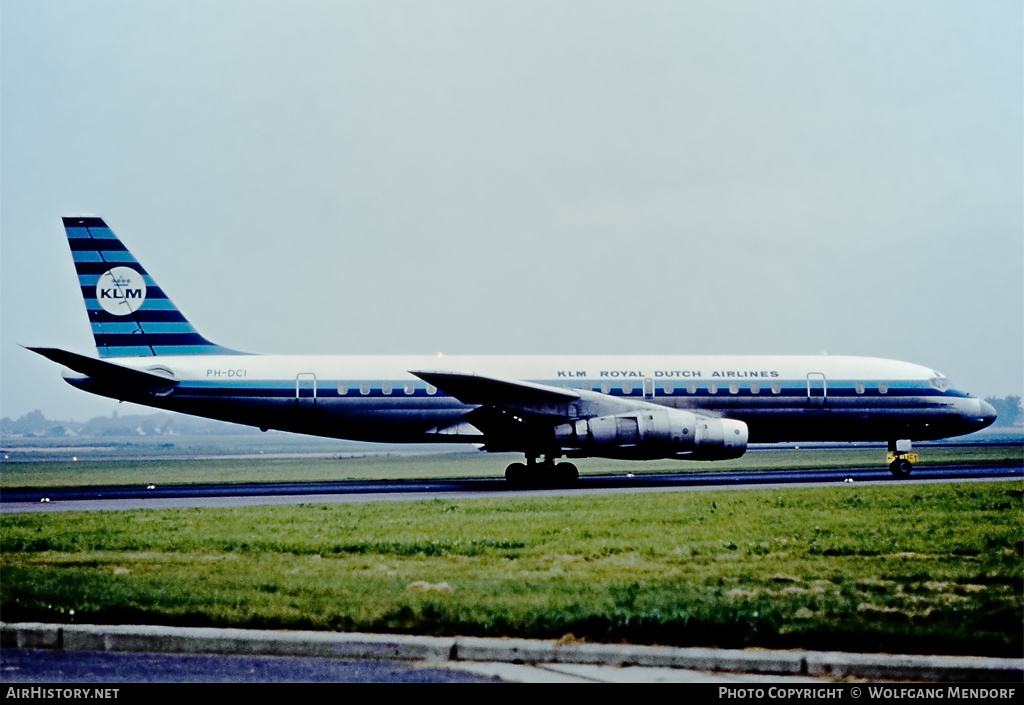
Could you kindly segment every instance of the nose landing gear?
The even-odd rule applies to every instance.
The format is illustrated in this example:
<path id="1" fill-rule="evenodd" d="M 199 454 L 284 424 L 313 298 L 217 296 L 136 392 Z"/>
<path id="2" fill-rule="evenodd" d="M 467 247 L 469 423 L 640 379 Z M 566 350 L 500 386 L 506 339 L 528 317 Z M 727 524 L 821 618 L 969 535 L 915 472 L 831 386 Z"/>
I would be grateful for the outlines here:
<path id="1" fill-rule="evenodd" d="M 909 476 L 913 468 L 912 462 L 906 457 L 900 456 L 895 459 L 889 464 L 889 468 L 892 475 L 897 478 L 904 478 Z"/>
<path id="2" fill-rule="evenodd" d="M 913 464 L 919 462 L 919 457 L 917 453 L 910 452 L 912 445 L 910 439 L 901 439 L 889 442 L 889 451 L 887 455 L 887 460 L 891 474 L 895 477 L 901 479 L 909 476 L 913 468 Z"/>

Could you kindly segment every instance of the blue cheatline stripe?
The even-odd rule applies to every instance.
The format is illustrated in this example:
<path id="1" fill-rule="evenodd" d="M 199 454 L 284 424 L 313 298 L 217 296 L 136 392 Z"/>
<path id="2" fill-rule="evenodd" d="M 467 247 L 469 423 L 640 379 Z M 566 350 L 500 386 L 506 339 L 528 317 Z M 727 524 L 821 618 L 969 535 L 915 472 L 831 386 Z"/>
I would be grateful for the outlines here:
<path id="1" fill-rule="evenodd" d="M 217 378 L 218 379 L 183 381 L 179 386 L 183 388 L 190 388 L 206 390 L 214 390 L 218 389 L 231 390 L 247 389 L 260 390 L 290 389 L 294 396 L 295 390 L 295 380 L 249 380 Z"/>
<path id="2" fill-rule="evenodd" d="M 755 394 L 750 391 L 749 384 L 742 383 L 737 394 L 729 391 L 729 382 L 692 381 L 673 385 L 673 392 L 666 393 L 663 386 L 656 386 L 655 397 L 686 398 L 699 397 L 708 399 L 740 397 L 746 399 L 792 397 L 806 400 L 808 394 L 805 380 L 777 380 L 773 383 L 781 385 L 779 393 L 772 393 L 771 383 L 761 384 L 759 393 Z M 826 399 L 836 397 L 849 398 L 870 397 L 875 398 L 907 396 L 948 397 L 967 396 L 962 393 L 949 390 L 942 392 L 919 382 L 882 382 L 889 387 L 885 395 L 878 390 L 879 381 L 863 382 L 844 380 L 829 380 Z M 621 382 L 615 382 L 607 394 L 613 396 L 638 397 L 641 393 L 641 385 L 634 383 L 632 392 L 625 394 L 621 391 Z M 590 391 L 600 391 L 600 383 L 606 380 L 589 380 Z M 865 390 L 858 394 L 855 389 L 855 384 L 865 384 Z M 538 381 L 537 383 L 558 386 L 558 381 Z M 709 384 L 716 384 L 718 388 L 716 393 L 709 392 Z M 689 384 L 696 384 L 696 392 L 688 391 Z M 582 383 L 569 388 L 580 389 Z"/>
<path id="3" fill-rule="evenodd" d="M 251 397 L 296 398 L 295 379 L 260 380 L 230 379 L 219 377 L 214 379 L 187 381 L 179 385 L 174 394 L 199 394 L 226 397 Z M 434 395 L 428 395 L 425 386 L 417 386 L 411 396 L 405 393 L 404 386 L 409 380 L 337 380 L 319 379 L 317 383 L 317 398 L 356 399 L 450 398 L 439 389 Z M 755 396 L 746 395 L 745 401 L 762 396 L 766 402 L 804 405 L 807 399 L 806 388 L 799 385 L 800 380 L 790 381 L 780 394 L 763 393 Z M 903 393 L 897 396 L 938 397 L 954 398 L 967 395 L 959 392 L 943 392 L 911 383 L 899 384 Z M 854 399 L 875 400 L 881 397 L 894 395 L 893 387 L 898 385 L 891 382 L 888 395 L 879 394 L 875 383 L 875 393 L 856 394 L 851 382 L 848 387 L 836 382 L 836 392 L 833 396 Z M 657 394 L 655 398 L 680 397 L 699 397 L 702 401 L 713 402 L 719 398 L 725 400 L 742 396 L 728 393 L 708 394 L 704 388 L 704 394 L 676 393 L 669 395 Z M 364 395 L 359 388 L 365 384 L 371 385 L 369 393 Z M 551 380 L 529 380 L 533 383 L 553 385 Z M 391 394 L 385 394 L 382 388 L 385 384 L 392 388 Z M 348 390 L 343 394 L 338 393 L 338 385 L 343 385 Z M 624 396 L 621 394 L 613 394 L 609 396 Z M 628 396 L 639 397 L 634 394 Z"/>
<path id="4" fill-rule="evenodd" d="M 267 382 L 231 382 L 220 379 L 216 381 L 184 382 L 178 385 L 174 392 L 174 396 L 187 396 L 191 394 L 206 396 L 235 397 L 253 397 L 296 398 L 295 380 Z M 317 387 L 317 398 L 376 399 L 410 399 L 414 398 L 435 399 L 447 399 L 451 397 L 438 390 L 434 395 L 428 395 L 425 388 L 417 388 L 414 394 L 408 395 L 398 388 L 389 395 L 385 395 L 379 387 L 371 389 L 370 393 L 365 395 L 360 393 L 358 387 L 350 388 L 348 395 L 337 395 L 337 384 L 326 384 Z M 304 388 L 303 392 L 312 392 L 312 388 Z"/>

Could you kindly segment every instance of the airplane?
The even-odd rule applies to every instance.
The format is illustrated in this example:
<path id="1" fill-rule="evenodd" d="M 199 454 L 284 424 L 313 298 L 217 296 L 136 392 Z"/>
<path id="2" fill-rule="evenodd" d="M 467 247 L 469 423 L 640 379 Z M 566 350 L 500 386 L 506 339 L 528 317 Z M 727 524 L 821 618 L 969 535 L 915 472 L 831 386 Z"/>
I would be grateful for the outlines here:
<path id="1" fill-rule="evenodd" d="M 992 424 L 997 413 L 990 404 L 953 388 L 947 377 L 927 367 L 893 360 L 844 356 L 574 356 L 380 356 L 270 355 L 243 353 L 209 341 L 196 330 L 100 217 L 63 217 L 99 358 L 55 348 L 27 348 L 65 367 L 64 378 L 74 387 L 102 396 L 166 410 L 269 429 L 350 440 L 402 443 L 472 443 L 487 451 L 524 453 L 526 463 L 510 463 L 504 477 L 513 485 L 574 484 L 580 475 L 576 466 L 559 458 L 722 460 L 742 456 L 750 443 L 811 442 L 888 442 L 889 470 L 897 479 L 910 475 L 913 465 L 912 442 L 967 434 Z"/>

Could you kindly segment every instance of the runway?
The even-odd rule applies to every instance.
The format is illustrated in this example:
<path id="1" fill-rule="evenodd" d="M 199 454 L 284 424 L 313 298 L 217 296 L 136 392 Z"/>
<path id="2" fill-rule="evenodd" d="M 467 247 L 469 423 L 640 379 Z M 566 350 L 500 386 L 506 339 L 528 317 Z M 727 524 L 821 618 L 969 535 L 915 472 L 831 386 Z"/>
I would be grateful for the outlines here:
<path id="1" fill-rule="evenodd" d="M 153 486 L 79 487 L 13 489 L 0 492 L 0 513 L 72 511 L 100 511 L 155 508 L 222 507 L 319 503 L 360 503 L 382 501 L 409 501 L 427 499 L 465 499 L 547 495 L 610 494 L 813 486 L 1007 480 L 1024 479 L 1024 469 L 1018 465 L 993 464 L 976 466 L 952 465 L 918 467 L 909 478 L 897 480 L 883 467 L 835 468 L 812 470 L 724 471 L 628 475 L 624 474 L 583 476 L 573 488 L 512 488 L 502 479 L 410 480 L 230 484 L 226 483 Z"/>

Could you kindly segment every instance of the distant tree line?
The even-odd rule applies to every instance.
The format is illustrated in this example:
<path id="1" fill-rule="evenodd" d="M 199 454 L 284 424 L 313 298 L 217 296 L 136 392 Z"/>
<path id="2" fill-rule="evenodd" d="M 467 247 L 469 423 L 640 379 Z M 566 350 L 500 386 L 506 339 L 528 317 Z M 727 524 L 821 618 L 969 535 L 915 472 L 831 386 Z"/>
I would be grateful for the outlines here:
<path id="1" fill-rule="evenodd" d="M 1015 425 L 1022 421 L 1022 417 L 1021 396 L 1008 396 L 1003 398 L 995 397 L 987 397 L 985 400 L 995 408 L 998 415 L 994 425 L 998 427 L 1011 426 Z"/>
<path id="2" fill-rule="evenodd" d="M 5 417 L 0 420 L 0 437 L 101 437 L 199 435 L 232 435 L 259 434 L 257 430 L 252 427 L 164 412 L 148 414 L 120 415 L 116 412 L 110 417 L 99 416 L 85 422 L 47 419 L 38 409 L 17 419 Z"/>

